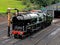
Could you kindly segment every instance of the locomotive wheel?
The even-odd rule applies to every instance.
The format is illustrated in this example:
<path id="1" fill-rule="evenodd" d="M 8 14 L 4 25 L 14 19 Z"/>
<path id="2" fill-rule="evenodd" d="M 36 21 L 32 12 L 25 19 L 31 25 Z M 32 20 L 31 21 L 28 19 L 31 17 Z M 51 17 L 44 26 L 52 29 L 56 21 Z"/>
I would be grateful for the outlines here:
<path id="1" fill-rule="evenodd" d="M 51 25 L 51 22 L 48 24 Z"/>
<path id="2" fill-rule="evenodd" d="M 48 24 L 51 25 L 51 22 Z"/>
<path id="3" fill-rule="evenodd" d="M 44 29 L 45 27 L 45 23 L 43 23 L 42 22 L 41 29 Z"/>
<path id="4" fill-rule="evenodd" d="M 15 34 L 14 37 L 16 39 L 20 38 L 19 37 L 19 35 Z"/>
<path id="5" fill-rule="evenodd" d="M 23 39 L 24 37 L 20 35 L 15 34 L 14 37 L 16 39 Z"/>
<path id="6" fill-rule="evenodd" d="M 20 35 L 19 34 L 19 39 L 23 39 L 24 37 Z"/>
<path id="7" fill-rule="evenodd" d="M 51 22 L 49 22 L 48 25 L 49 27 L 51 24 Z"/>

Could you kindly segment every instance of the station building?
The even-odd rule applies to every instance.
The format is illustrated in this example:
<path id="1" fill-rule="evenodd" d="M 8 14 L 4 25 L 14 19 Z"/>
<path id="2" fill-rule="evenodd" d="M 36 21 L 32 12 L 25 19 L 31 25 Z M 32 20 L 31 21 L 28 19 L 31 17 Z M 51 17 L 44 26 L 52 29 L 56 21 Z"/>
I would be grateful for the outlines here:
<path id="1" fill-rule="evenodd" d="M 54 18 L 60 18 L 60 3 L 56 3 L 58 4 L 54 4 L 46 7 L 47 11 L 47 13 L 51 14 L 51 16 L 52 14 Z"/>

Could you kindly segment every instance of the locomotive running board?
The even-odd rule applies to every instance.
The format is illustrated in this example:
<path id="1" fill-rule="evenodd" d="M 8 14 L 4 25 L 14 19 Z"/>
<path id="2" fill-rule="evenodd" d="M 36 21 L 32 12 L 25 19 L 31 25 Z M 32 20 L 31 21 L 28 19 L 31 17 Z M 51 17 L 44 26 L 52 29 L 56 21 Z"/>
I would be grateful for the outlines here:
<path id="1" fill-rule="evenodd" d="M 38 27 L 34 29 L 31 30 L 38 30 L 42 27 Z"/>

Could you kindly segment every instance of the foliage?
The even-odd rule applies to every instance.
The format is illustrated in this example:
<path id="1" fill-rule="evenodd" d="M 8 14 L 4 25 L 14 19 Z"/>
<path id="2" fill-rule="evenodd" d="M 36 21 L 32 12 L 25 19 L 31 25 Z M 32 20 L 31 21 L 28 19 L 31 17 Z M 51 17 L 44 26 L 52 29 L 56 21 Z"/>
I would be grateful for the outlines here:
<path id="1" fill-rule="evenodd" d="M 34 9 L 37 9 L 35 8 L 40 9 L 38 8 L 43 7 L 53 4 L 60 2 L 60 0 L 28 0 L 30 1 L 26 0 L 21 0 L 26 3 L 27 3 L 26 6 L 29 2 L 31 5 L 32 6 L 28 5 Z"/>
<path id="2" fill-rule="evenodd" d="M 21 1 L 13 0 L 0 0 L 0 12 L 3 13 L 7 11 L 7 8 L 10 8 L 8 7 L 13 8 L 17 8 L 21 11 L 22 10 L 27 6 L 23 5 Z"/>
<path id="3" fill-rule="evenodd" d="M 0 12 L 6 12 L 8 7 L 15 8 L 21 9 L 20 10 L 20 11 L 25 10 L 26 10 L 39 9 L 42 7 L 43 7 L 53 4 L 60 2 L 60 0 L 0 0 Z"/>

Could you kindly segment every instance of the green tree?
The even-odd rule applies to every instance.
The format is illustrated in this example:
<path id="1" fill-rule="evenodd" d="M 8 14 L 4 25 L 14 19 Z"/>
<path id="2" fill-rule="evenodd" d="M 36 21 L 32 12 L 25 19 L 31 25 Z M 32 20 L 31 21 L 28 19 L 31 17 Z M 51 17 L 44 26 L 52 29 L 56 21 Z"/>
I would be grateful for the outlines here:
<path id="1" fill-rule="evenodd" d="M 60 0 L 20 0 L 24 3 L 23 4 L 27 6 L 26 8 L 31 9 L 31 8 L 34 9 L 41 9 L 39 8 L 43 7 L 54 4 L 60 2 Z"/>

